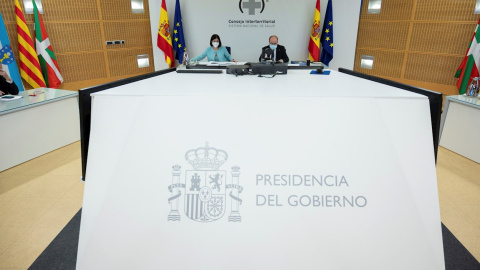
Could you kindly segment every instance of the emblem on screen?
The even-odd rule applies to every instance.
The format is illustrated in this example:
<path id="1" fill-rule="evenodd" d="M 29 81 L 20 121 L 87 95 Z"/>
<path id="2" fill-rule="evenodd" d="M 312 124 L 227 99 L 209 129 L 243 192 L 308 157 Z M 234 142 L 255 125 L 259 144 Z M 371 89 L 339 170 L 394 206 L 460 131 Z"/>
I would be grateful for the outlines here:
<path id="1" fill-rule="evenodd" d="M 261 14 L 264 10 L 265 6 L 265 0 L 258 1 L 256 0 L 240 0 L 239 3 L 239 8 L 242 14 L 243 12 L 244 14 L 244 9 L 247 9 L 249 15 L 255 15 L 255 11 L 260 8 L 260 12 Z"/>
<path id="2" fill-rule="evenodd" d="M 242 201 L 239 196 L 243 189 L 239 184 L 240 168 L 237 166 L 232 166 L 230 174 L 225 170 L 219 168 L 228 160 L 228 154 L 223 150 L 211 147 L 206 143 L 204 147 L 188 150 L 185 155 L 186 161 L 192 166 L 192 170 L 181 171 L 181 165 L 174 165 L 172 168 L 172 184 L 168 188 L 172 195 L 168 200 L 171 209 L 168 217 L 168 221 L 181 221 L 181 216 L 179 211 L 182 194 L 182 190 L 184 190 L 183 207 L 185 216 L 195 221 L 202 222 L 212 222 L 221 219 L 229 209 L 228 222 L 241 222 L 241 216 L 239 210 Z"/>

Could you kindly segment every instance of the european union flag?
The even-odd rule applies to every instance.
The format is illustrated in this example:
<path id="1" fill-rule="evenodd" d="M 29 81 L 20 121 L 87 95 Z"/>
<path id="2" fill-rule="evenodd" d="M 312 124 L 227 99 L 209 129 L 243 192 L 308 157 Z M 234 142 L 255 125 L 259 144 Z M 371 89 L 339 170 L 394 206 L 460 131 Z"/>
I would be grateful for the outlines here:
<path id="1" fill-rule="evenodd" d="M 325 16 L 321 38 L 322 48 L 321 54 L 320 61 L 321 62 L 328 66 L 330 62 L 333 58 L 333 45 L 334 47 L 333 38 L 333 25 L 332 4 L 332 0 L 329 0 L 328 3 L 326 11 Z"/>
<path id="2" fill-rule="evenodd" d="M 176 54 L 175 59 L 177 59 L 181 64 L 183 61 L 183 55 L 186 50 L 185 41 L 183 31 L 182 17 L 181 14 L 180 4 L 179 0 L 176 0 L 175 14 L 174 19 L 174 30 L 173 49 L 175 50 Z"/>

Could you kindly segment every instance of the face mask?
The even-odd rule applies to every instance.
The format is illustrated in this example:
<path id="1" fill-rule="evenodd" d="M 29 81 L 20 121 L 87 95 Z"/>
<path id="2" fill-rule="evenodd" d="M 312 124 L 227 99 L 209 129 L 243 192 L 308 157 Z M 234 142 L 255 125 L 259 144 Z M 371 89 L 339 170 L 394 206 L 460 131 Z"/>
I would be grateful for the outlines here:
<path id="1" fill-rule="evenodd" d="M 217 48 L 219 46 L 219 42 L 212 42 L 213 47 Z"/>
<path id="2" fill-rule="evenodd" d="M 275 50 L 277 47 L 277 45 L 271 44 L 269 45 L 272 50 Z"/>

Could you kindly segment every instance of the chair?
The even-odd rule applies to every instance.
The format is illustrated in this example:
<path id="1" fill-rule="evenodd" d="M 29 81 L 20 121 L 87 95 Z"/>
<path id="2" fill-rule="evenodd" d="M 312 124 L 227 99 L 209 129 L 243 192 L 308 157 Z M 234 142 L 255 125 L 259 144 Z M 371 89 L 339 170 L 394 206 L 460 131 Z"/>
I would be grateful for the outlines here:
<path id="1" fill-rule="evenodd" d="M 227 46 L 225 46 L 226 49 L 229 54 L 231 55 L 231 47 Z"/>

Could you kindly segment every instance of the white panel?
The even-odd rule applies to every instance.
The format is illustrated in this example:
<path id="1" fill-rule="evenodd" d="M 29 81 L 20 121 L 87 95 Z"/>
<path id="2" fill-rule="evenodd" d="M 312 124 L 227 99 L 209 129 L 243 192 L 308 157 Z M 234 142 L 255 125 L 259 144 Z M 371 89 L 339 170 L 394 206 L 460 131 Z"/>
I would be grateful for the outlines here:
<path id="1" fill-rule="evenodd" d="M 33 1 L 31 0 L 23 0 L 24 5 L 25 9 L 25 14 L 33 14 Z M 37 6 L 38 10 L 40 14 L 44 14 L 43 9 L 42 1 L 40 0 L 35 0 L 35 2 Z"/>
<path id="2" fill-rule="evenodd" d="M 478 0 L 476 0 L 475 8 L 474 10 L 474 14 L 480 14 L 480 1 Z"/>
<path id="3" fill-rule="evenodd" d="M 368 8 L 367 12 L 373 14 L 380 14 L 381 12 L 381 5 L 382 1 L 380 0 L 372 0 L 368 1 Z"/>
<path id="4" fill-rule="evenodd" d="M 480 109 L 464 105 L 462 103 L 450 101 L 447 113 L 445 122 L 441 138 L 440 145 L 480 164 L 480 146 L 473 138 L 480 138 L 480 126 L 479 122 L 480 116 Z"/>
<path id="5" fill-rule="evenodd" d="M 185 81 L 185 74 L 172 73 L 149 79 L 151 88 L 134 84 L 96 94 L 94 100 L 88 164 L 77 265 L 77 269 L 375 269 L 444 269 L 443 250 L 428 99 L 393 88 L 333 72 L 330 76 L 309 75 L 297 73 L 270 80 L 252 76 L 239 78 L 225 74 L 205 77 L 189 77 L 201 86 L 215 80 L 215 87 L 188 90 L 189 85 L 180 84 L 175 91 L 156 87 L 171 80 Z M 229 222 L 235 203 L 229 192 L 236 188 L 222 187 L 225 213 L 216 221 L 205 223 L 190 219 L 185 212 L 188 188 L 176 187 L 181 193 L 178 201 L 172 198 L 179 193 L 169 187 L 175 179 L 172 173 L 174 165 L 181 165 L 179 182 L 189 184 L 188 170 L 194 170 L 185 158 L 187 151 L 204 146 L 205 142 L 228 153 L 228 158 L 220 170 L 226 170 L 225 184 L 233 184 L 232 167 L 240 167 L 239 185 L 244 189 L 238 195 L 242 202 L 238 207 L 242 222 Z M 265 184 L 259 176 L 275 174 L 324 177 L 336 176 L 338 181 L 329 180 L 331 185 L 315 185 Z M 292 91 L 289 86 L 296 81 L 311 87 L 324 79 L 329 80 L 328 86 L 338 85 L 337 91 L 314 89 Z M 328 200 L 327 196 L 345 196 L 359 200 L 352 206 L 344 206 Z M 244 88 L 252 88 L 257 92 L 237 93 L 237 88 L 226 90 L 230 86 L 241 82 Z M 173 207 L 178 207 L 180 221 L 167 221 Z M 269 207 L 258 202 L 259 195 L 273 196 Z M 303 198 L 303 205 L 295 205 L 295 196 Z M 364 91 L 368 94 L 352 96 L 348 94 Z M 355 91 L 341 91 L 355 85 Z M 313 204 L 314 197 L 324 201 Z M 271 88 L 262 87 L 267 81 Z"/>
<path id="6" fill-rule="evenodd" d="M 141 55 L 137 55 L 137 64 L 138 68 L 150 67 L 149 60 L 149 56 L 148 54 L 145 54 Z"/>
<path id="7" fill-rule="evenodd" d="M 210 0 L 201 1 L 191 0 L 181 1 L 182 14 L 186 45 L 189 51 L 190 57 L 195 57 L 204 51 L 209 44 L 211 34 L 219 34 L 222 40 L 222 44 L 232 48 L 232 56 L 239 61 L 257 62 L 263 46 L 268 45 L 268 37 L 274 34 L 279 37 L 279 44 L 284 45 L 291 60 L 306 60 L 308 56 L 308 45 L 315 7 L 316 0 L 300 1 L 278 0 L 264 1 L 264 11 L 260 14 L 258 8 L 255 15 L 249 15 L 247 10 L 242 14 L 239 8 L 239 2 L 245 4 L 248 0 L 238 1 Z M 333 0 L 334 38 L 335 44 L 334 57 L 330 64 L 330 68 L 335 69 L 341 67 L 353 69 L 359 16 L 360 12 L 360 0 Z M 149 0 L 150 16 L 154 54 L 155 70 L 167 68 L 163 53 L 157 46 L 157 38 L 161 1 Z M 275 24 L 258 24 L 260 27 L 231 27 L 229 20 L 245 21 L 250 20 L 275 20 Z M 175 7 L 175 0 L 166 0 L 170 23 L 173 24 Z M 327 1 L 321 1 L 321 16 L 322 25 Z M 266 25 L 274 25 L 274 27 L 266 27 Z M 262 0 L 255 0 L 260 4 Z M 252 25 L 245 22 L 243 25 Z"/>
<path id="8" fill-rule="evenodd" d="M 22 110 L 6 114 L 0 116 L 0 125 L 2 128 L 2 139 L 0 142 L 0 148 L 2 153 L 0 156 L 0 171 L 4 170 L 74 142 L 80 140 L 78 106 L 78 99 L 76 98 L 69 98 Z"/>
<path id="9" fill-rule="evenodd" d="M 366 55 L 362 55 L 361 58 L 361 64 L 360 66 L 361 68 L 372 69 L 374 61 L 374 56 Z"/>
<path id="10" fill-rule="evenodd" d="M 131 0 L 132 13 L 144 13 L 144 11 L 143 0 Z"/>

